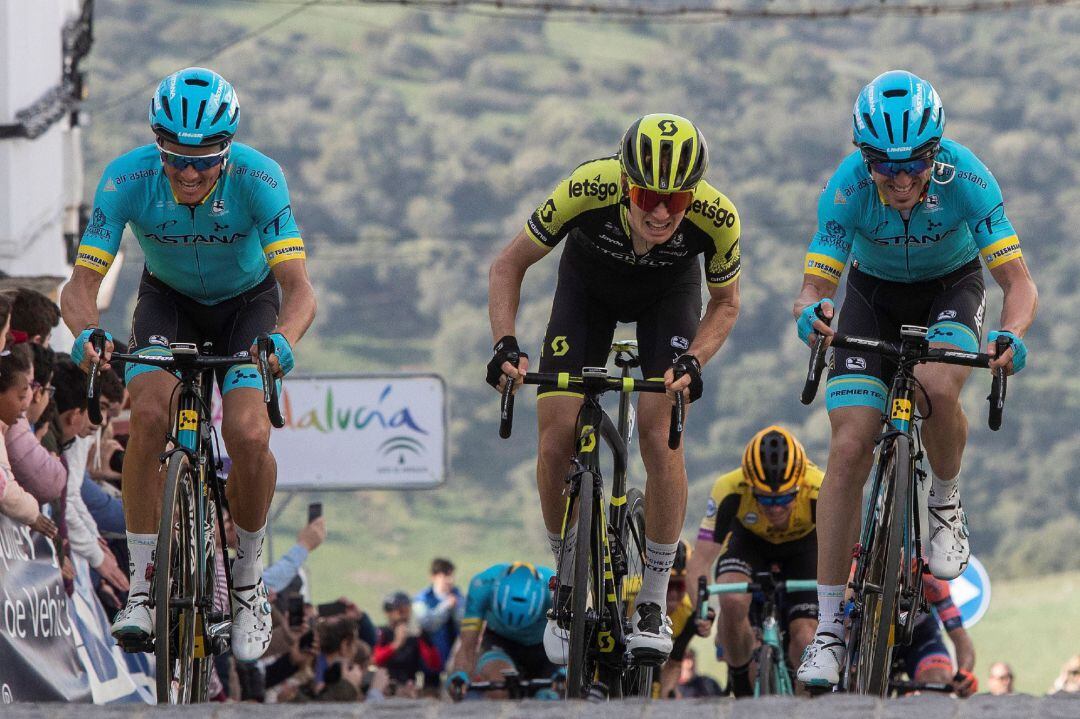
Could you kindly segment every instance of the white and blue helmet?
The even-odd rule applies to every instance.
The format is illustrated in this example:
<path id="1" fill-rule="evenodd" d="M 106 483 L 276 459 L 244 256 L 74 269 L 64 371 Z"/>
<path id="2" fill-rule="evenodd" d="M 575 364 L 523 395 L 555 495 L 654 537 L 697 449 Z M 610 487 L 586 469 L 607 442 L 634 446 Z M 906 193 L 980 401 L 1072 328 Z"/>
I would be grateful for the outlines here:
<path id="1" fill-rule="evenodd" d="M 497 585 L 494 598 L 493 609 L 494 615 L 505 625 L 516 628 L 528 627 L 544 618 L 548 587 L 533 564 L 515 563 L 509 566 Z"/>
<path id="2" fill-rule="evenodd" d="M 945 116 L 940 98 L 930 83 L 907 71 L 893 70 L 880 75 L 863 88 L 855 102 L 853 112 L 853 142 L 868 159 L 875 161 L 900 161 L 931 154 L 939 144 L 945 128 Z"/>
<path id="3" fill-rule="evenodd" d="M 199 146 L 213 145 L 231 140 L 237 129 L 239 120 L 239 103 L 234 88 L 222 77 L 208 68 L 190 67 L 174 73 L 162 80 L 152 98 L 149 109 L 149 120 L 154 133 L 165 140 L 184 145 Z"/>

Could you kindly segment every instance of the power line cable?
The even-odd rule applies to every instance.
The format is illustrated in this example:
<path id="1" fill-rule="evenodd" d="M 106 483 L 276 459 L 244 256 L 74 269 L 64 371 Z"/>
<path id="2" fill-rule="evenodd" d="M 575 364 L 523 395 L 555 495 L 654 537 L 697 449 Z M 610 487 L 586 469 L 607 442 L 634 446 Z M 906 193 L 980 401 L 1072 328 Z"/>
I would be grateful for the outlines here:
<path id="1" fill-rule="evenodd" d="M 325 0 L 306 0 L 301 4 L 260 26 L 253 29 L 201 56 L 195 58 L 189 62 L 187 66 L 198 66 L 222 54 L 247 41 L 258 37 L 315 5 L 322 4 Z M 102 114 L 107 113 L 137 97 L 143 96 L 152 91 L 156 83 L 147 85 L 140 89 L 114 99 L 104 101 L 101 105 L 88 107 L 88 111 Z M 293 2 L 288 4 L 297 4 Z"/>
<path id="2" fill-rule="evenodd" d="M 744 8 L 682 5 L 659 7 L 653 3 L 639 5 L 607 5 L 594 2 L 573 2 L 565 0 L 324 0 L 324 6 L 359 7 L 401 7 L 429 11 L 453 12 L 489 18 L 516 20 L 558 19 L 556 15 L 571 15 L 573 21 L 592 20 L 607 22 L 635 23 L 644 20 L 660 23 L 711 23 L 742 20 L 787 20 L 794 19 L 817 20 L 840 19 L 853 17 L 894 15 L 917 16 L 1004 12 L 1044 7 L 1060 7 L 1080 4 L 1080 0 L 974 0 L 951 4 L 936 2 L 919 2 L 907 4 L 887 4 L 883 1 L 844 6 L 797 9 Z M 229 0 L 251 4 L 280 5 L 293 4 L 299 0 Z"/>

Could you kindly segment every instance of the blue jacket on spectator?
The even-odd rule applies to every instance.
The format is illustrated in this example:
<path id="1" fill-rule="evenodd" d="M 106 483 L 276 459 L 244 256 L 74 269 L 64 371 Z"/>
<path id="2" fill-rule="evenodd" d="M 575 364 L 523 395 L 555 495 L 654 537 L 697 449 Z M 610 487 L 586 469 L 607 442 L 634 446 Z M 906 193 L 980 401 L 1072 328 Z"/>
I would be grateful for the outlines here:
<path id="1" fill-rule="evenodd" d="M 450 593 L 458 598 L 455 606 L 451 607 L 447 597 L 441 599 L 435 594 L 433 586 L 429 586 L 416 595 L 413 601 L 413 613 L 423 630 L 427 632 L 433 644 L 438 650 L 443 662 L 447 660 L 454 643 L 459 635 L 465 608 L 464 597 L 455 586 Z"/>

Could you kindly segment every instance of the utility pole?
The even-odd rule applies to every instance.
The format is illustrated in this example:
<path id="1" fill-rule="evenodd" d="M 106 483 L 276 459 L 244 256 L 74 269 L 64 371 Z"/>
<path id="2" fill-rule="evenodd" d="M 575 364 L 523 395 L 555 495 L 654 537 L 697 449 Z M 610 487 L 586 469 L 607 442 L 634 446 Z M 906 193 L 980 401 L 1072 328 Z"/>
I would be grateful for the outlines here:
<path id="1" fill-rule="evenodd" d="M 56 298 L 60 283 L 68 277 L 83 224 L 83 168 L 78 108 L 84 92 L 84 76 L 78 65 L 91 48 L 93 0 L 0 0 L 0 274 L 0 287 L 29 286 Z"/>

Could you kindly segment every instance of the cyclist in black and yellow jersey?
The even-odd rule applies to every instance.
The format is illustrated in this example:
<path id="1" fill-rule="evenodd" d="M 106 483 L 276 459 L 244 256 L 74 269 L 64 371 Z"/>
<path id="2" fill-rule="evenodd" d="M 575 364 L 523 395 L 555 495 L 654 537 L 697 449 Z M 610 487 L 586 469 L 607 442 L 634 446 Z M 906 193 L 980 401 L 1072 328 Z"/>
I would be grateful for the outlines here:
<path id="1" fill-rule="evenodd" d="M 636 322 L 644 377 L 665 379 L 670 396 L 641 395 L 638 408 L 641 454 L 646 470 L 646 563 L 628 647 L 638 659 L 662 660 L 672 651 L 671 625 L 664 612 L 667 583 L 685 513 L 687 479 L 682 450 L 670 450 L 667 443 L 670 403 L 678 391 L 694 402 L 702 393 L 701 367 L 720 349 L 734 325 L 739 310 L 740 222 L 733 203 L 704 180 L 709 152 L 700 131 L 687 119 L 671 114 L 652 114 L 636 120 L 625 133 L 618 155 L 582 163 L 540 204 L 520 233 L 503 249 L 490 267 L 489 314 L 495 345 L 486 380 L 498 388 L 503 374 L 520 382 L 530 363 L 516 341 L 515 323 L 524 273 L 564 239 L 568 240 L 560 261 L 558 282 L 541 357 L 541 372 L 578 371 L 584 366 L 604 366 L 617 322 Z M 540 386 L 537 480 L 544 520 L 553 551 L 558 555 L 565 503 L 562 494 L 581 395 Z M 554 662 L 565 662 L 565 631 L 550 623 L 544 640 Z M 703 316 L 701 310 L 701 253 L 710 297 Z M 567 528 L 566 547 L 572 547 L 577 524 Z M 564 552 L 564 568 L 573 565 Z"/>
<path id="2" fill-rule="evenodd" d="M 705 576 L 717 557 L 716 580 L 721 583 L 750 582 L 756 573 L 777 565 L 785 580 L 816 579 L 816 502 L 824 473 L 806 458 L 805 450 L 793 434 L 781 426 L 770 426 L 757 433 L 747 445 L 740 468 L 720 476 L 714 483 L 687 573 L 691 588 L 696 586 L 700 576 Z M 750 666 L 756 640 L 749 619 L 751 594 L 721 594 L 718 638 L 730 671 L 730 685 L 736 696 L 753 695 Z M 814 591 L 789 593 L 784 609 L 788 628 L 790 665 L 798 666 L 803 649 L 813 638 L 817 623 L 817 599 Z"/>

